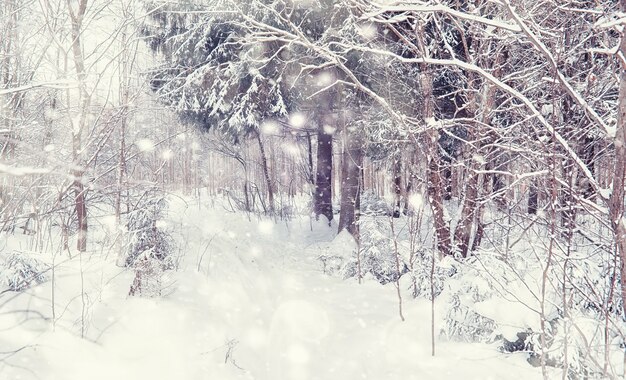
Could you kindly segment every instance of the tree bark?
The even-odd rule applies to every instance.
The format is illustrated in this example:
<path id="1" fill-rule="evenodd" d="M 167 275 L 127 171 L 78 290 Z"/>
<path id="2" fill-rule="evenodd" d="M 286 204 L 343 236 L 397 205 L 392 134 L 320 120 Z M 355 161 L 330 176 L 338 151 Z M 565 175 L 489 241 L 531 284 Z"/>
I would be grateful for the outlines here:
<path id="1" fill-rule="evenodd" d="M 624 217 L 624 189 L 626 174 L 626 68 L 622 60 L 620 63 L 620 77 L 619 92 L 618 115 L 614 144 L 615 150 L 615 160 L 613 174 L 612 192 L 609 201 L 609 214 L 616 241 L 616 245 L 620 256 L 621 290 L 623 305 L 626 305 L 626 220 Z M 622 35 L 620 43 L 619 52 L 622 56 L 626 54 L 626 36 Z M 620 5 L 621 11 L 626 11 L 626 0 L 621 0 Z"/>
<path id="2" fill-rule="evenodd" d="M 314 212 L 318 220 L 321 214 L 326 217 L 329 222 L 333 219 L 332 198 L 332 183 L 331 179 L 332 171 L 333 150 L 332 143 L 332 134 L 328 133 L 324 129 L 321 122 L 318 127 L 317 136 L 316 173 L 314 201 Z"/>
<path id="3" fill-rule="evenodd" d="M 402 163 L 400 157 L 396 157 L 393 164 L 393 178 L 394 194 L 395 198 L 394 202 L 393 217 L 398 218 L 400 217 L 401 209 L 402 185 Z"/>
<path id="4" fill-rule="evenodd" d="M 268 195 L 269 209 L 269 213 L 273 215 L 275 211 L 274 200 L 274 195 L 273 186 L 269 172 L 268 164 L 264 146 L 260 133 L 257 131 L 255 134 L 259 146 L 261 159 L 261 163 L 266 184 Z"/>
<path id="5" fill-rule="evenodd" d="M 444 198 L 444 185 L 442 177 L 442 158 L 439 151 L 438 134 L 438 130 L 434 124 L 434 120 L 433 80 L 428 64 L 419 64 L 420 72 L 420 82 L 424 99 L 422 113 L 427 130 L 425 137 L 426 150 L 427 170 L 426 176 L 427 180 L 427 195 L 434 221 L 437 248 L 441 256 L 451 255 L 451 234 L 449 225 L 445 215 Z M 426 58 L 430 55 L 425 43 L 425 39 L 424 24 L 419 24 L 417 30 L 417 53 Z"/>
<path id="6" fill-rule="evenodd" d="M 482 82 L 471 72 L 468 78 L 470 84 L 478 83 L 477 89 L 481 92 L 480 100 L 475 96 L 470 98 L 467 108 L 474 118 L 480 120 L 469 127 L 468 138 L 475 143 L 466 146 L 469 150 L 466 158 L 469 162 L 466 175 L 464 201 L 459 222 L 455 230 L 454 241 L 456 250 L 465 258 L 471 250 L 478 248 L 483 233 L 481 217 L 482 207 L 478 205 L 479 197 L 479 184 L 485 180 L 479 170 L 484 168 L 486 159 L 480 156 L 485 153 L 483 147 L 488 144 L 492 136 L 484 129 L 491 124 L 491 114 L 495 101 L 496 86 L 488 82 Z M 491 65 L 494 69 L 494 74 L 499 76 L 500 70 L 500 55 L 496 52 Z M 477 48 L 484 51 L 487 55 L 493 53 L 489 43 L 485 44 Z M 474 243 L 470 245 L 472 237 L 474 231 Z M 468 49 L 465 54 L 470 54 Z"/>
<path id="7" fill-rule="evenodd" d="M 86 85 L 86 73 L 82 48 L 81 35 L 82 23 L 87 7 L 87 0 L 80 0 L 76 12 L 72 9 L 71 1 L 67 0 L 67 5 L 71 20 L 72 49 L 75 67 L 79 83 L 80 114 L 77 126 L 72 126 L 73 167 L 72 171 L 75 208 L 78 221 L 78 230 L 77 249 L 80 253 L 86 251 L 87 245 L 88 222 L 87 218 L 86 191 L 84 184 L 84 169 L 82 165 L 82 135 L 87 123 L 87 115 L 89 104 L 89 96 Z"/>
<path id="8" fill-rule="evenodd" d="M 528 198 L 527 211 L 528 214 L 537 214 L 538 208 L 539 189 L 536 178 L 532 178 L 528 188 L 529 194 Z"/>
<path id="9" fill-rule="evenodd" d="M 315 184 L 314 166 L 313 161 L 312 137 L 310 132 L 306 132 L 307 154 L 307 180 L 308 184 L 314 186 Z"/>
<path id="10" fill-rule="evenodd" d="M 468 177 L 465 183 L 466 188 L 464 201 L 459 222 L 455 230 L 454 239 L 456 251 L 460 253 L 462 257 L 467 257 L 469 251 L 471 234 L 476 221 L 476 216 L 478 192 L 479 175 L 472 170 L 474 165 L 472 165 L 472 169 L 469 169 Z"/>
<path id="11" fill-rule="evenodd" d="M 435 227 L 435 231 L 437 239 L 437 248 L 441 256 L 449 255 L 452 253 L 451 248 L 451 236 L 450 229 L 445 216 L 445 210 L 443 202 L 443 184 L 439 162 L 440 160 L 438 149 L 438 145 L 436 139 L 431 138 L 429 150 L 427 177 L 428 181 L 427 189 L 429 202 L 433 216 Z"/>
<path id="12" fill-rule="evenodd" d="M 412 210 L 412 206 L 410 203 L 410 198 L 415 189 L 418 185 L 418 181 L 416 173 L 417 170 L 416 165 L 416 152 L 415 147 L 410 149 L 409 157 L 407 165 L 407 183 L 405 189 L 404 209 L 403 211 L 404 215 L 408 215 L 410 211 L 416 211 Z"/>
<path id="13" fill-rule="evenodd" d="M 360 214 L 360 174 L 363 163 L 363 150 L 362 143 L 357 131 L 351 131 L 344 129 L 343 144 L 344 148 L 343 153 L 341 188 L 340 215 L 338 229 L 338 233 L 345 229 L 350 233 L 359 242 L 359 230 L 358 225 Z"/>

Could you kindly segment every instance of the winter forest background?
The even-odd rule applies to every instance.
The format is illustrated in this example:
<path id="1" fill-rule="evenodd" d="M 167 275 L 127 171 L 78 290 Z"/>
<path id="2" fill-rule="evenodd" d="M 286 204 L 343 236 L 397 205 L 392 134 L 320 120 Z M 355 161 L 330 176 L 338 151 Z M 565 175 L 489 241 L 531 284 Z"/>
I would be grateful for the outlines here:
<path id="1" fill-rule="evenodd" d="M 0 5 L 0 379 L 411 379 L 624 378 L 626 367 L 626 218 L 624 214 L 626 174 L 626 0 L 405 0 L 1 0 Z"/>

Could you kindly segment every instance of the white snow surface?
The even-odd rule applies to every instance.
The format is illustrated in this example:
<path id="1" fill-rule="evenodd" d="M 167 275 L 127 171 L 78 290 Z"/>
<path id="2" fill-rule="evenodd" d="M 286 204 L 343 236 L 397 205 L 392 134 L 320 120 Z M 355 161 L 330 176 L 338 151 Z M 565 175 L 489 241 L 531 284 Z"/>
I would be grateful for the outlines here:
<path id="1" fill-rule="evenodd" d="M 340 380 L 363 379 L 540 379 L 540 370 L 529 366 L 523 353 L 503 354 L 494 345 L 448 342 L 436 337 L 436 356 L 431 356 L 431 311 L 429 302 L 404 295 L 404 323 L 398 318 L 396 290 L 393 284 L 383 286 L 371 279 L 362 283 L 325 275 L 318 259 L 322 249 L 338 251 L 345 242 L 347 251 L 354 249 L 344 235 L 334 242 L 335 230 L 307 218 L 278 222 L 229 212 L 173 196 L 167 223 L 180 249 L 180 269 L 168 273 L 163 296 L 159 298 L 128 297 L 128 291 L 133 279 L 133 272 L 115 266 L 115 254 L 104 248 L 112 245 L 107 230 L 92 234 L 94 250 L 70 259 L 65 254 L 52 257 L 51 249 L 35 255 L 41 260 L 56 264 L 54 289 L 55 323 L 52 322 L 52 282 L 48 281 L 21 293 L 8 292 L 0 295 L 0 345 L 3 359 L 0 363 L 0 379 L 100 380 L 247 379 L 284 380 L 315 379 Z M 25 243 L 18 236 L 0 244 L 0 249 L 25 249 Z M 442 321 L 436 304 L 435 323 L 437 332 Z M 84 319 L 84 339 L 80 334 Z"/>

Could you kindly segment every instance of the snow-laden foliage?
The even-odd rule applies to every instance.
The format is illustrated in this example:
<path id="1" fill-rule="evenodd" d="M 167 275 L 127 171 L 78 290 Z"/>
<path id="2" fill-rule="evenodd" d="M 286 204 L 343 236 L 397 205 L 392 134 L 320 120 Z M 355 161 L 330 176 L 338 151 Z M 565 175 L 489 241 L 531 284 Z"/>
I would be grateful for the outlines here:
<path id="1" fill-rule="evenodd" d="M 129 295 L 134 296 L 136 295 L 146 297 L 157 297 L 162 295 L 164 279 L 164 268 L 163 263 L 156 259 L 152 258 L 144 258 L 134 264 L 135 273 L 135 277 L 129 291 Z"/>
<path id="2" fill-rule="evenodd" d="M 318 247 L 320 250 L 316 255 L 317 260 L 321 263 L 321 268 L 324 274 L 343 276 L 343 270 L 347 263 L 349 263 L 356 259 L 358 247 L 353 237 L 347 231 L 343 230 L 328 244 Z M 324 216 L 320 216 L 320 220 L 315 222 L 312 226 L 328 226 L 328 222 Z"/>
<path id="3" fill-rule="evenodd" d="M 380 197 L 376 195 L 374 191 L 368 190 L 362 192 L 360 196 L 361 208 L 361 215 L 378 216 L 390 216 L 392 211 L 390 206 L 387 201 Z"/>
<path id="4" fill-rule="evenodd" d="M 205 5 L 211 7 L 212 12 L 203 13 L 204 5 L 184 4 L 174 5 L 156 1 L 149 3 L 148 8 L 158 9 L 144 24 L 143 30 L 152 49 L 163 54 L 167 63 L 152 72 L 151 84 L 161 100 L 173 106 L 183 120 L 197 124 L 207 129 L 215 127 L 235 141 L 257 133 L 262 122 L 269 118 L 284 118 L 288 115 L 291 99 L 298 94 L 295 88 L 288 91 L 283 77 L 291 73 L 288 68 L 289 60 L 282 59 L 284 48 L 278 44 L 251 41 L 240 18 L 236 17 L 230 11 L 235 5 L 228 1 L 211 1 Z M 236 4 L 250 14 L 262 18 L 264 22 L 275 25 L 279 22 L 270 10 L 255 2 L 245 2 Z"/>
<path id="5" fill-rule="evenodd" d="M 566 259 L 555 252 L 550 256 L 548 252 L 538 250 L 537 246 L 527 249 L 513 250 L 505 257 L 483 249 L 476 255 L 453 265 L 455 272 L 444 284 L 444 289 L 439 298 L 444 306 L 445 324 L 440 334 L 450 340 L 493 342 L 497 341 L 503 351 L 527 351 L 530 364 L 539 366 L 542 362 L 549 366 L 562 367 L 566 363 L 570 376 L 600 377 L 604 370 L 605 355 L 609 358 L 623 354 L 625 325 L 617 302 L 608 304 L 598 301 L 598 297 L 616 292 L 614 278 L 606 273 L 607 264 L 600 255 L 590 255 L 572 249 Z M 568 270 L 567 287 L 561 282 L 563 265 L 567 265 Z M 546 272 L 546 260 L 552 261 Z M 533 248 L 537 257 L 530 254 Z"/>
<path id="6" fill-rule="evenodd" d="M 488 342 L 503 338 L 503 344 L 518 341 L 518 334 L 537 331 L 539 327 L 539 319 L 537 313 L 537 272 L 532 269 L 533 262 L 523 257 L 510 257 L 506 259 L 483 251 L 483 253 L 453 264 L 455 274 L 447 280 L 440 296 L 445 306 L 445 325 L 440 333 L 449 339 L 472 342 L 477 341 Z M 546 313 L 554 315 L 555 309 L 550 307 Z"/>
<path id="7" fill-rule="evenodd" d="M 493 283 L 494 279 L 484 276 L 483 272 L 476 266 L 470 265 L 457 265 L 456 274 L 447 281 L 446 287 L 441 295 L 445 300 L 445 324 L 441 331 L 442 335 L 450 339 L 470 342 L 475 341 L 490 341 L 494 339 L 496 334 L 496 321 L 478 311 L 476 305 L 491 299 L 498 295 Z M 472 258 L 470 262 L 476 260 Z"/>
<path id="8" fill-rule="evenodd" d="M 381 217 L 362 218 L 359 226 L 361 233 L 359 259 L 354 254 L 342 269 L 344 278 L 358 277 L 359 273 L 359 263 L 360 265 L 360 275 L 364 277 L 370 275 L 382 284 L 385 284 L 396 280 L 401 276 L 408 271 L 407 267 L 402 257 L 403 256 L 399 251 L 400 268 L 400 272 L 398 272 L 394 242 L 390 232 L 389 218 Z"/>
<path id="9" fill-rule="evenodd" d="M 48 267 L 40 261 L 34 258 L 18 252 L 13 252 L 3 262 L 0 267 L 0 281 L 11 290 L 16 291 L 22 291 L 27 289 L 34 285 L 40 284 L 47 280 L 45 273 Z"/>
<path id="10" fill-rule="evenodd" d="M 164 219 L 167 212 L 167 201 L 160 195 L 147 195 L 136 209 L 128 215 L 128 251 L 125 262 L 126 266 L 133 268 L 135 272 L 135 278 L 130 288 L 129 295 L 140 295 L 146 297 L 154 297 L 162 295 L 164 279 L 164 271 L 174 269 L 177 264 L 173 253 L 174 246 L 172 237 L 165 228 Z"/>
<path id="11" fill-rule="evenodd" d="M 433 269 L 433 256 L 438 254 L 430 250 L 420 250 L 415 255 L 412 267 L 414 268 L 408 271 L 411 278 L 411 283 L 409 291 L 414 298 L 421 297 L 430 300 L 432 296 L 438 297 L 444 289 L 447 280 L 456 273 L 457 266 L 452 258 L 447 257 L 440 261 L 436 260 Z"/>
<path id="12" fill-rule="evenodd" d="M 173 254 L 173 239 L 164 227 L 163 219 L 167 210 L 167 201 L 163 198 L 158 196 L 154 197 L 149 196 L 142 200 L 139 206 L 133 211 L 129 213 L 127 225 L 128 229 L 128 234 L 127 253 L 125 263 L 126 266 L 136 268 L 143 268 L 145 262 L 150 261 L 158 262 L 163 269 L 173 269 L 176 263 Z"/>

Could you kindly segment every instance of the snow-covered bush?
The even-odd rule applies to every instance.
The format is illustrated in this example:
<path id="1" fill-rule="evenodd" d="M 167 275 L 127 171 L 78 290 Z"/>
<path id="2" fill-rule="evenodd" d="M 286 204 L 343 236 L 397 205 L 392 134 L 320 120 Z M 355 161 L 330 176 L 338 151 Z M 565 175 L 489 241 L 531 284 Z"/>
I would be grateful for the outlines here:
<path id="1" fill-rule="evenodd" d="M 129 291 L 130 296 L 138 295 L 146 297 L 157 297 L 162 295 L 164 270 L 163 264 L 160 261 L 153 258 L 144 258 L 135 263 L 135 277 Z"/>
<path id="2" fill-rule="evenodd" d="M 441 334 L 452 340 L 490 342 L 502 338 L 503 344 L 519 341 L 518 333 L 525 333 L 529 331 L 538 331 L 539 319 L 536 315 L 538 287 L 537 271 L 541 266 L 522 255 L 503 257 L 496 253 L 484 250 L 479 254 L 454 263 L 455 273 L 446 283 L 441 295 L 445 310 L 445 323 Z M 545 315 L 554 315 L 554 308 L 548 308 Z"/>
<path id="3" fill-rule="evenodd" d="M 162 220 L 167 210 L 167 203 L 165 199 L 161 197 L 148 198 L 135 210 L 129 213 L 127 222 L 128 232 L 127 254 L 126 256 L 125 265 L 129 267 L 135 267 L 140 264 L 142 265 L 146 261 L 155 260 L 160 263 L 163 269 L 173 269 L 175 265 L 173 254 L 173 240 L 171 236 L 164 228 L 162 224 Z"/>
<path id="4" fill-rule="evenodd" d="M 356 256 L 357 246 L 356 242 L 352 236 L 348 231 L 344 230 L 336 236 L 333 241 L 326 245 L 318 247 L 320 253 L 317 255 L 317 259 L 321 262 L 323 272 L 329 275 L 342 274 L 345 263 L 350 261 Z M 324 219 L 317 222 L 320 225 L 325 225 L 328 223 L 325 217 L 321 215 L 320 219 Z"/>
<path id="5" fill-rule="evenodd" d="M 485 278 L 476 267 L 459 265 L 456 274 L 448 280 L 446 288 L 442 293 L 445 300 L 445 323 L 441 333 L 450 340 L 470 342 L 479 341 L 490 341 L 495 338 L 496 322 L 492 319 L 480 313 L 475 305 L 491 299 L 496 295 L 496 291 L 489 279 Z"/>
<path id="6" fill-rule="evenodd" d="M 27 289 L 34 285 L 42 283 L 46 280 L 45 272 L 47 268 L 45 264 L 36 259 L 20 253 L 14 252 L 9 255 L 0 268 L 0 278 L 2 283 L 10 289 L 14 291 L 22 291 Z"/>
<path id="7" fill-rule="evenodd" d="M 372 275 L 379 283 L 384 284 L 395 281 L 408 270 L 401 254 L 399 258 L 400 262 L 400 273 L 398 273 L 394 243 L 389 226 L 389 219 L 385 218 L 367 217 L 360 220 L 361 241 L 360 244 L 360 268 L 361 276 Z M 342 271 L 344 278 L 357 277 L 359 270 L 359 263 L 356 253 L 344 264 Z M 399 246 L 399 250 L 403 247 Z"/>
<path id="8" fill-rule="evenodd" d="M 380 216 L 387 216 L 392 214 L 392 210 L 388 203 L 384 199 L 380 197 L 370 190 L 366 190 L 361 193 L 360 198 L 361 212 L 363 215 Z"/>
<path id="9" fill-rule="evenodd" d="M 412 267 L 409 273 L 411 280 L 410 290 L 413 298 L 422 297 L 429 300 L 431 299 L 431 281 L 432 283 L 432 288 L 435 298 L 439 296 L 444 289 L 445 282 L 455 274 L 457 270 L 454 259 L 447 257 L 440 261 L 435 261 L 434 270 L 431 277 L 433 256 L 438 254 L 430 250 L 421 250 L 416 252 Z"/>
<path id="10" fill-rule="evenodd" d="M 139 207 L 128 215 L 128 241 L 125 265 L 135 269 L 135 278 L 128 295 L 157 296 L 161 295 L 164 271 L 175 268 L 176 264 L 173 253 L 173 240 L 170 234 L 166 231 L 162 220 L 167 210 L 167 203 L 164 198 L 158 196 L 145 198 Z"/>
<path id="11" fill-rule="evenodd" d="M 542 295 L 542 285 L 549 253 L 534 248 L 531 254 L 526 250 L 513 251 L 506 258 L 489 250 L 482 250 L 474 256 L 454 263 L 455 272 L 444 284 L 444 289 L 438 297 L 445 319 L 441 335 L 451 340 L 464 341 L 498 342 L 501 350 L 506 352 L 527 351 L 529 363 L 538 367 L 542 362 L 549 366 L 563 368 L 566 362 L 570 378 L 595 378 L 603 376 L 606 354 L 609 361 L 617 363 L 623 358 L 625 323 L 621 315 L 618 296 L 609 305 L 601 303 L 604 295 L 611 293 L 611 282 L 615 287 L 615 279 L 608 275 L 599 257 L 592 257 L 586 252 L 571 251 L 566 287 L 557 281 L 548 282 Z M 546 278 L 556 279 L 563 278 L 563 257 L 553 254 Z M 563 292 L 566 288 L 566 307 L 563 303 Z"/>
<path id="12" fill-rule="evenodd" d="M 332 275 L 340 271 L 342 267 L 344 262 L 343 257 L 336 255 L 323 253 L 318 255 L 318 259 L 322 264 L 323 268 L 322 269 L 324 274 Z"/>

